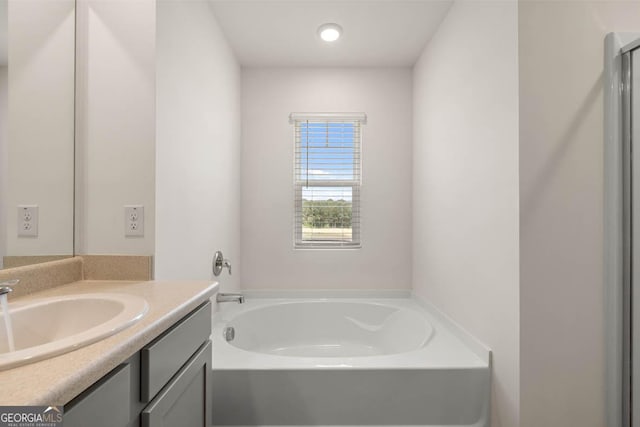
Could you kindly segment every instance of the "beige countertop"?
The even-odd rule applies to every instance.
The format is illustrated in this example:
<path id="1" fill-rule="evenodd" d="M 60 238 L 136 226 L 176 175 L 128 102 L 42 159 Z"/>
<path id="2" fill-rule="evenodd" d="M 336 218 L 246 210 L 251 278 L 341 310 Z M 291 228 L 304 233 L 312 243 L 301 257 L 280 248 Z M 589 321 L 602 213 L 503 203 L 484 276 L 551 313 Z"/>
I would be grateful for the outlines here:
<path id="1" fill-rule="evenodd" d="M 217 289 L 217 283 L 204 281 L 162 281 L 140 282 L 116 281 L 80 281 L 38 292 L 15 300 L 20 301 L 63 295 L 107 292 L 136 295 L 147 299 L 149 309 L 145 316 L 134 325 L 98 342 L 58 356 L 0 372 L 0 406 L 13 405 L 64 405 L 158 336 L 164 331 L 214 294 Z"/>

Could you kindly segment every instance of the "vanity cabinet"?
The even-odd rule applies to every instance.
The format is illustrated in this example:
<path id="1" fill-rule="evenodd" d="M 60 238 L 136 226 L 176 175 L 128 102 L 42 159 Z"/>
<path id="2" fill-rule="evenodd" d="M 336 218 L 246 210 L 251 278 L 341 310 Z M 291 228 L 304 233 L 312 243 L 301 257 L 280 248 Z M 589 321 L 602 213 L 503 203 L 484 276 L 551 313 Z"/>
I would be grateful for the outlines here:
<path id="1" fill-rule="evenodd" d="M 142 412 L 141 417 L 141 427 L 194 427 L 211 426 L 211 397 L 210 393 L 211 361 L 211 341 L 205 343 L 175 377 Z"/>
<path id="2" fill-rule="evenodd" d="M 135 371 L 135 362 L 132 357 L 128 362 L 120 365 L 75 399 L 65 407 L 63 423 L 64 427 L 85 427 L 90 425 L 95 427 L 128 426 L 131 415 L 131 402 L 129 397 L 132 384 L 132 371 Z"/>
<path id="3" fill-rule="evenodd" d="M 211 333 L 211 303 L 206 303 L 194 310 L 129 359 L 117 367 L 65 406 L 64 427 L 131 427 L 135 426 L 156 427 L 182 426 L 187 427 L 209 427 L 211 423 L 211 371 L 212 349 L 209 338 Z"/>

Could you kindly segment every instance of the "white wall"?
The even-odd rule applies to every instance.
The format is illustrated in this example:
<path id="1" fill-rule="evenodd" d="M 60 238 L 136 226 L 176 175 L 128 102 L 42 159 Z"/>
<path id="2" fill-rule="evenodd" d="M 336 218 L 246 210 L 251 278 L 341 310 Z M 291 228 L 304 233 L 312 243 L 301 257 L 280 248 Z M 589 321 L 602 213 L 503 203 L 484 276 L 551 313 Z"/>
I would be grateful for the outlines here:
<path id="1" fill-rule="evenodd" d="M 640 2 L 605 1 L 555 2 L 526 2 L 520 2 L 519 17 L 520 39 L 520 98 L 521 292 L 521 426 L 526 427 L 603 426 L 605 394 L 604 382 L 603 279 L 603 49 L 606 32 L 637 32 L 640 28 Z"/>
<path id="2" fill-rule="evenodd" d="M 152 255 L 154 251 L 155 217 L 155 0 L 82 0 L 77 3 L 77 136 L 76 145 L 77 167 L 76 188 L 77 241 L 76 254 L 129 254 Z M 124 205 L 145 205 L 145 237 L 124 237 Z"/>
<path id="3" fill-rule="evenodd" d="M 8 121 L 8 85 L 7 72 L 8 70 L 6 66 L 0 66 L 0 269 L 3 268 L 3 258 L 6 254 L 6 228 L 5 217 L 6 179 L 5 175 L 7 170 L 8 163 L 7 154 L 7 143 L 8 131 L 7 127 Z"/>
<path id="4" fill-rule="evenodd" d="M 519 419 L 519 393 L 518 186 L 518 87 L 517 2 L 455 2 L 414 69 L 413 230 L 413 287 L 416 295 L 434 304 L 493 350 L 493 427 L 516 427 Z"/>
<path id="5" fill-rule="evenodd" d="M 411 261 L 411 73 L 409 69 L 325 69 L 242 69 L 242 175 L 241 234 L 242 250 L 240 267 L 243 288 L 330 289 L 410 289 Z M 290 112 L 365 112 L 369 121 L 363 128 L 363 181 L 361 193 L 362 248 L 347 250 L 293 250 L 293 127 L 287 122 Z"/>
<path id="6" fill-rule="evenodd" d="M 208 279 L 212 277 L 211 262 L 215 251 L 220 249 L 235 267 L 230 278 L 225 271 L 218 279 L 224 292 L 238 288 L 240 273 L 238 268 L 240 231 L 239 227 L 240 189 L 240 69 L 214 17 L 207 1 L 164 1 L 157 4 L 157 202 L 156 277 L 160 279 Z"/>
<path id="7" fill-rule="evenodd" d="M 0 0 L 0 269 L 3 268 L 3 258 L 6 254 L 6 225 L 5 218 L 6 200 L 6 177 L 8 165 L 7 153 L 8 123 L 8 70 L 7 66 L 8 58 L 8 0 Z"/>
<path id="8" fill-rule="evenodd" d="M 60 255 L 73 253 L 73 179 L 74 127 L 74 1 L 11 0 L 8 5 L 11 18 L 8 22 L 9 43 L 8 88 L 8 122 L 6 194 L 7 255 Z M 37 237 L 17 237 L 17 206 L 23 204 L 34 204 L 39 206 L 39 228 Z"/>

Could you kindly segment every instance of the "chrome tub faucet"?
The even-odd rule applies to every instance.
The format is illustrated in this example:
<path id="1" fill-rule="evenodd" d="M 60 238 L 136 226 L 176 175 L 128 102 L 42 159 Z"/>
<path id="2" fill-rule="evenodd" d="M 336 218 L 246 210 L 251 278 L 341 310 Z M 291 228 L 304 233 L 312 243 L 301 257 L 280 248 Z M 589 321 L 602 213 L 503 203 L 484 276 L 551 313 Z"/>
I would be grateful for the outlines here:
<path id="1" fill-rule="evenodd" d="M 216 302 L 220 303 L 223 302 L 236 302 L 240 304 L 244 303 L 244 297 L 242 294 L 238 293 L 217 293 L 216 298 Z"/>

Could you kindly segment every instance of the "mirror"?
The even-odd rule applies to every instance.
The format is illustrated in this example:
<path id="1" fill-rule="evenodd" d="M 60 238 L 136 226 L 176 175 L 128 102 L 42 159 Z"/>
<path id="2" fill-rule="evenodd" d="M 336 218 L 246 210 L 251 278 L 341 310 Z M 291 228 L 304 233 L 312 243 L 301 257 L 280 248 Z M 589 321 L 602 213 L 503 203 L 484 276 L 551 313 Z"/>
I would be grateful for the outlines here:
<path id="1" fill-rule="evenodd" d="M 8 268 L 73 256 L 74 206 L 74 139 L 75 57 L 75 0 L 0 0 L 0 267 Z"/>

